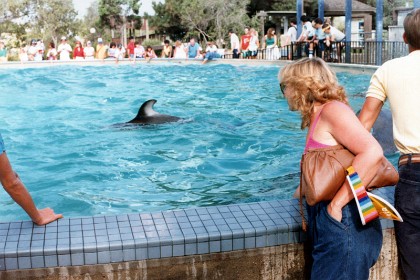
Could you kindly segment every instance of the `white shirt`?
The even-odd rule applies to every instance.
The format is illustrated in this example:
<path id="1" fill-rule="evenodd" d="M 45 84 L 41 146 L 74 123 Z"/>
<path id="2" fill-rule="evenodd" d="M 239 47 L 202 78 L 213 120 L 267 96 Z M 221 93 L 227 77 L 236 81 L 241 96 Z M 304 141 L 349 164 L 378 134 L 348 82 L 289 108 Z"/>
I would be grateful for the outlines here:
<path id="1" fill-rule="evenodd" d="M 238 36 L 234 33 L 232 33 L 230 39 L 231 48 L 234 49 L 238 49 L 239 51 L 239 44 L 240 44 Z"/>
<path id="2" fill-rule="evenodd" d="M 70 60 L 70 54 L 72 51 L 72 50 L 71 46 L 67 43 L 63 43 L 59 45 L 57 51 L 60 55 L 60 60 Z"/>
<path id="3" fill-rule="evenodd" d="M 333 36 L 335 41 L 341 41 L 345 38 L 345 34 L 336 28 L 332 26 L 330 28 L 330 32 L 329 36 Z M 328 38 L 328 34 L 326 34 L 327 36 Z"/>
<path id="4" fill-rule="evenodd" d="M 218 50 L 217 46 L 215 45 L 211 45 L 210 47 L 210 45 L 206 47 L 206 52 L 217 52 Z"/>
<path id="5" fill-rule="evenodd" d="M 85 58 L 93 58 L 95 51 L 93 47 L 85 47 L 84 50 Z"/>
<path id="6" fill-rule="evenodd" d="M 287 32 L 287 35 L 290 36 L 292 42 L 295 42 L 297 39 L 297 28 L 294 26 L 293 26 L 289 28 Z"/>

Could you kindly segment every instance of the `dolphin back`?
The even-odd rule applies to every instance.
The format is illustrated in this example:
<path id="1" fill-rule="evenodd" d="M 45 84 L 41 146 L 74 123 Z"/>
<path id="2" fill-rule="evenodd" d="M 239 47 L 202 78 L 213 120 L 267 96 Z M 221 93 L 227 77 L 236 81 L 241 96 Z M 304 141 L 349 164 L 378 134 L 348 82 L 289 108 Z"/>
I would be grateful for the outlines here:
<path id="1" fill-rule="evenodd" d="M 139 109 L 137 116 L 133 119 L 128 122 L 129 123 L 142 124 L 161 124 L 169 122 L 175 122 L 180 120 L 181 118 L 173 116 L 161 114 L 155 111 L 154 111 L 153 107 L 157 100 L 153 99 L 152 99 L 143 103 Z"/>

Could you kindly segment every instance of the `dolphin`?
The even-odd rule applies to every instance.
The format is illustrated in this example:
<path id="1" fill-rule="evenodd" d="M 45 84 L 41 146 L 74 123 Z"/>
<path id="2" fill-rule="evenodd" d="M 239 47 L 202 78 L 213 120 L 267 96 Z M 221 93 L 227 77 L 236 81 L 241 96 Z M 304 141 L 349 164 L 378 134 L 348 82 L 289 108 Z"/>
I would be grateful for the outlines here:
<path id="1" fill-rule="evenodd" d="M 153 106 L 158 101 L 154 99 L 152 99 L 143 103 L 139 109 L 137 116 L 133 119 L 127 122 L 127 124 L 137 124 L 142 125 L 157 124 L 161 124 L 171 122 L 176 122 L 182 119 L 178 117 L 162 114 L 159 113 L 153 110 Z"/>
<path id="2" fill-rule="evenodd" d="M 389 155 L 394 154 L 398 151 L 394 143 L 393 134 L 393 124 L 391 111 L 388 109 L 383 109 L 380 113 L 372 128 L 372 134 L 380 144 L 383 150 L 385 155 Z"/>

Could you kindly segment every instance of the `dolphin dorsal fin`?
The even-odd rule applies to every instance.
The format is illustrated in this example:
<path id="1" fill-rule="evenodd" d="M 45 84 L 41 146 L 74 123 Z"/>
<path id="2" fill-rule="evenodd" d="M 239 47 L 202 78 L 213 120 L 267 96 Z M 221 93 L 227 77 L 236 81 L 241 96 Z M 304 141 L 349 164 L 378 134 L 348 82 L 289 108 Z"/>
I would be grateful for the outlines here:
<path id="1" fill-rule="evenodd" d="M 152 99 L 143 103 L 139 110 L 136 118 L 142 117 L 153 116 L 158 114 L 160 114 L 153 110 L 153 108 L 154 104 L 158 101 L 154 99 Z"/>

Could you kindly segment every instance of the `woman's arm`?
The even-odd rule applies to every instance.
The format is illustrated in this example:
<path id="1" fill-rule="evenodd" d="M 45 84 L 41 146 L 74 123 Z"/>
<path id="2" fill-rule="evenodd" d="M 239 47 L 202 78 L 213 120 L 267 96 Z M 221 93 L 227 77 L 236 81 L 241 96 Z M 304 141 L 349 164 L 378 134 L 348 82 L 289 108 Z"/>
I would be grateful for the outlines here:
<path id="1" fill-rule="evenodd" d="M 324 107 L 321 117 L 326 123 L 328 131 L 335 140 L 344 146 L 355 155 L 352 165 L 358 173 L 362 182 L 370 182 L 375 175 L 380 165 L 381 160 L 383 156 L 383 152 L 381 146 L 371 134 L 364 127 L 350 108 L 338 102 L 333 102 Z M 331 216 L 341 222 L 342 214 L 341 209 L 354 198 L 350 187 L 346 181 L 337 193 L 329 205 L 328 210 Z"/>
<path id="2" fill-rule="evenodd" d="M 60 218 L 62 218 L 62 214 L 55 214 L 53 210 L 49 208 L 46 208 L 41 210 L 37 209 L 35 205 L 31 196 L 27 190 L 17 174 L 13 170 L 11 166 L 7 156 L 5 152 L 0 155 L 0 181 L 4 188 L 16 203 L 17 203 L 22 207 L 32 220 L 32 221 L 38 225 L 42 225 L 47 224 Z"/>

